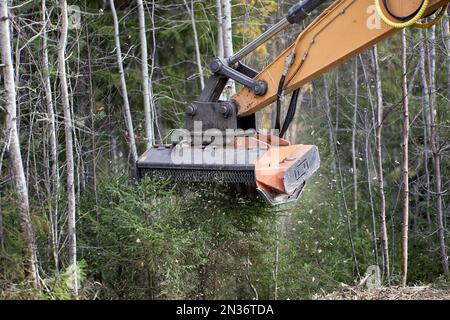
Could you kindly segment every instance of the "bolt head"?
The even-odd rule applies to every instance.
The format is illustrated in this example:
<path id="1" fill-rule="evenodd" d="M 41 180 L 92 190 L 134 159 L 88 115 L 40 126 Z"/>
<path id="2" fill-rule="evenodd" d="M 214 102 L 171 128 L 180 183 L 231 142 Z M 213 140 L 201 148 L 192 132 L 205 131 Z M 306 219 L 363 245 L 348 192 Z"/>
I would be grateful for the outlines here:
<path id="1" fill-rule="evenodd" d="M 219 111 L 225 118 L 229 116 L 231 114 L 231 110 L 230 106 L 226 105 L 227 104 L 223 104 L 219 106 Z"/>
<path id="2" fill-rule="evenodd" d="M 254 86 L 253 88 L 254 94 L 259 95 L 264 95 L 267 90 L 267 86 L 264 82 L 260 81 L 258 81 Z"/>
<path id="3" fill-rule="evenodd" d="M 221 67 L 222 64 L 220 60 L 216 58 L 217 59 L 212 60 L 210 64 L 210 67 L 211 71 L 215 73 L 219 71 Z"/>
<path id="4" fill-rule="evenodd" d="M 186 107 L 185 111 L 187 115 L 192 116 L 194 116 L 196 112 L 196 106 L 192 104 L 188 104 Z"/>
<path id="5" fill-rule="evenodd" d="M 219 110 L 221 114 L 226 114 L 228 111 L 228 107 L 225 105 L 221 105 L 219 108 Z"/>

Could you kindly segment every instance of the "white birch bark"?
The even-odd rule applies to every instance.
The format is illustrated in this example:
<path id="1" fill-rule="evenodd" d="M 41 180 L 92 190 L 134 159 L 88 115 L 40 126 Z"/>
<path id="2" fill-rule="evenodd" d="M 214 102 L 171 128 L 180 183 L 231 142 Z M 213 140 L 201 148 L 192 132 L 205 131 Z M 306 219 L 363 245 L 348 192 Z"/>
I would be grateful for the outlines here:
<path id="1" fill-rule="evenodd" d="M 6 0 L 0 0 L 0 40 L 1 62 L 4 82 L 6 109 L 6 134 L 9 135 L 9 143 L 8 150 L 15 188 L 17 196 L 17 203 L 20 225 L 24 241 L 25 272 L 31 283 L 35 287 L 39 286 L 39 280 L 38 265 L 35 241 L 35 237 L 31 221 L 29 203 L 29 199 L 27 182 L 25 176 L 20 145 L 19 135 L 17 129 L 17 116 L 16 91 L 14 71 L 11 55 L 11 41 L 9 15 L 8 5 Z"/>
<path id="2" fill-rule="evenodd" d="M 431 126 L 431 139 L 430 139 L 434 162 L 434 166 L 435 180 L 437 216 L 439 248 L 440 256 L 444 274 L 447 275 L 449 274 L 448 256 L 446 244 L 446 230 L 444 222 L 443 201 L 442 179 L 441 170 L 441 158 L 440 151 L 438 145 L 438 138 L 436 130 L 436 123 L 434 106 L 435 105 L 431 104 L 430 116 Z"/>
<path id="3" fill-rule="evenodd" d="M 370 139 L 369 139 L 371 131 L 368 118 L 369 114 L 369 107 L 364 111 L 366 112 L 365 117 L 365 149 L 364 147 L 365 153 L 365 160 L 367 176 L 367 187 L 372 218 L 372 230 L 373 244 L 375 256 L 375 264 L 379 266 L 378 242 L 376 218 L 373 193 L 372 188 L 372 177 L 370 168 L 371 156 Z"/>
<path id="4" fill-rule="evenodd" d="M 402 161 L 401 165 L 402 179 L 402 200 L 403 204 L 402 213 L 402 233 L 401 256 L 401 282 L 403 286 L 406 286 L 407 281 L 408 261 L 408 239 L 409 217 L 409 160 L 408 153 L 409 131 L 409 103 L 408 94 L 406 48 L 407 50 L 406 30 L 402 29 L 402 54 L 401 58 L 402 72 L 402 90 L 403 98 L 402 109 L 403 113 L 402 130 L 402 141 L 401 145 L 402 153 Z"/>
<path id="5" fill-rule="evenodd" d="M 150 100 L 152 99 L 152 94 L 150 90 L 150 82 L 148 70 L 148 53 L 147 46 L 146 29 L 144 9 L 142 0 L 137 0 L 137 4 L 139 20 L 139 29 L 141 49 L 141 65 L 143 80 L 143 100 L 144 104 L 145 126 L 147 149 L 151 147 L 154 141 L 154 120 L 152 116 L 153 112 L 152 111 Z"/>
<path id="6" fill-rule="evenodd" d="M 362 64 L 362 68 L 366 85 L 368 105 L 365 111 L 364 121 L 365 143 L 364 151 L 365 153 L 365 161 L 367 176 L 367 186 L 370 206 L 372 219 L 372 233 L 375 258 L 375 265 L 379 265 L 378 242 L 378 235 L 376 223 L 376 217 L 373 198 L 372 185 L 372 177 L 370 168 L 371 156 L 370 140 L 369 137 L 372 130 L 371 126 L 369 124 L 369 112 L 373 113 L 372 114 L 372 119 L 374 118 L 373 107 L 373 102 L 371 90 L 369 83 L 370 83 L 365 65 L 361 58 Z"/>
<path id="7" fill-rule="evenodd" d="M 51 164 L 51 189 L 50 191 L 51 195 L 50 199 L 58 200 L 59 194 L 59 178 L 58 159 L 55 115 L 52 94 L 51 82 L 49 74 L 49 63 L 47 41 L 47 32 L 48 28 L 45 26 L 42 35 L 42 73 L 44 89 L 45 94 L 49 129 L 50 158 Z M 51 232 L 52 252 L 56 269 L 58 269 L 59 261 L 58 228 L 58 201 L 55 201 L 55 206 L 50 205 L 50 210 L 49 215 L 51 226 Z M 47 26 L 48 21 L 46 5 L 46 0 L 42 0 L 42 16 L 43 24 Z"/>
<path id="8" fill-rule="evenodd" d="M 136 171 L 137 151 L 131 113 L 128 97 L 127 87 L 124 74 L 122 54 L 120 44 L 119 24 L 114 2 L 114 0 L 110 0 L 111 11 L 113 19 L 115 38 L 115 42 L 117 59 L 117 63 L 119 72 L 123 102 L 123 109 L 124 117 L 128 133 L 128 143 L 130 151 L 132 164 L 133 174 L 136 175 Z"/>
<path id="9" fill-rule="evenodd" d="M 76 265 L 77 261 L 76 232 L 76 216 L 75 181 L 74 159 L 73 146 L 73 128 L 70 104 L 65 61 L 65 57 L 68 34 L 68 21 L 67 4 L 66 0 L 59 0 L 60 18 L 60 36 L 58 41 L 57 54 L 57 71 L 60 83 L 61 102 L 64 114 L 65 137 L 66 159 L 67 183 L 68 209 L 68 238 L 69 260 L 70 267 L 73 271 L 71 282 L 72 296 L 78 297 L 78 277 Z"/>
<path id="10" fill-rule="evenodd" d="M 439 145 L 439 141 L 436 117 L 437 117 L 436 102 L 437 102 L 436 95 L 436 42 L 435 25 L 431 29 L 431 33 L 429 51 L 429 89 L 430 93 L 429 98 L 430 144 L 433 159 L 435 179 L 434 178 L 436 196 L 437 222 L 439 246 L 439 250 L 444 274 L 449 275 L 448 257 L 446 243 L 446 231 L 444 222 L 443 201 L 442 179 L 441 170 L 441 154 Z"/>
<path id="11" fill-rule="evenodd" d="M 335 140 L 333 132 L 334 129 L 332 121 L 331 108 L 331 103 L 330 99 L 329 94 L 328 80 L 326 76 L 323 77 L 324 85 L 324 90 L 325 106 L 328 125 L 328 132 L 329 144 L 331 159 L 331 168 L 333 179 L 337 178 L 336 177 L 336 168 L 335 144 Z"/>
<path id="12" fill-rule="evenodd" d="M 444 40 L 445 45 L 447 52 L 447 56 L 450 55 L 450 17 L 447 16 L 442 19 L 441 24 L 441 29 L 443 30 Z M 450 59 L 448 58 L 446 59 L 447 83 L 447 95 L 448 103 L 450 103 Z"/>
<path id="13" fill-rule="evenodd" d="M 436 76 L 435 78 L 436 70 L 436 25 L 433 25 L 430 29 L 430 43 L 428 53 L 430 54 L 428 55 L 429 61 L 429 70 L 430 68 L 429 77 L 429 84 L 431 97 L 431 102 L 437 101 L 436 100 Z"/>
<path id="14" fill-rule="evenodd" d="M 430 105 L 430 97 L 427 74 L 426 67 L 426 46 L 424 42 L 422 42 L 419 48 L 420 52 L 419 57 L 419 62 L 421 78 L 422 93 L 422 97 L 424 105 L 422 115 L 423 113 L 424 127 L 424 162 L 426 185 L 426 190 L 431 190 L 430 186 L 431 182 L 429 166 L 429 157 L 430 119 L 429 115 Z M 426 215 L 428 223 L 431 224 L 430 205 L 431 198 L 430 196 L 430 192 L 426 191 Z"/>
<path id="15" fill-rule="evenodd" d="M 224 58 L 224 52 L 223 33 L 223 28 L 222 9 L 221 0 L 216 0 L 217 23 L 217 56 L 221 58 Z"/>
<path id="16" fill-rule="evenodd" d="M 231 0 L 221 0 L 221 13 L 223 41 L 224 58 L 227 58 L 233 55 L 232 27 L 232 17 L 231 4 Z M 236 93 L 236 89 L 235 82 L 230 79 L 225 90 L 226 97 L 229 98 Z"/>
<path id="17" fill-rule="evenodd" d="M 385 279 L 389 279 L 390 272 L 389 259 L 389 249 L 387 228 L 386 219 L 386 203 L 384 187 L 383 161 L 382 154 L 382 139 L 383 117 L 383 98 L 381 78 L 378 57 L 378 51 L 376 45 L 373 50 L 373 61 L 375 77 L 376 97 L 376 111 L 375 132 L 376 154 L 378 186 L 380 197 L 380 206 L 379 210 L 381 247 L 383 260 L 383 275 Z"/>
<path id="18" fill-rule="evenodd" d="M 155 20 L 155 0 L 152 0 L 151 7 L 150 18 L 152 26 L 152 49 L 151 66 L 149 80 L 150 91 L 152 99 L 150 99 L 153 120 L 154 132 L 155 135 L 158 134 L 158 138 L 162 143 L 162 137 L 158 122 L 158 117 L 159 117 L 158 113 L 157 106 L 153 98 L 153 79 L 154 75 L 155 67 L 159 65 L 156 61 L 158 60 L 157 47 L 156 35 Z"/>
<path id="19" fill-rule="evenodd" d="M 434 179 L 436 199 L 436 204 L 437 232 L 439 244 L 439 251 L 444 274 L 449 275 L 448 256 L 446 244 L 446 237 L 445 218 L 443 210 L 442 187 L 441 164 L 441 156 L 439 148 L 439 140 L 436 125 L 436 109 L 435 105 L 436 101 L 436 43 L 435 29 L 434 26 L 431 30 L 430 42 L 428 46 L 428 52 L 427 59 L 425 59 L 425 47 L 421 44 L 420 51 L 420 66 L 422 82 L 423 97 L 425 104 L 424 110 L 425 128 L 424 130 L 425 140 L 424 146 L 425 150 L 425 166 L 427 182 L 427 217 L 429 221 L 431 220 L 429 215 L 430 187 L 430 176 L 428 168 L 428 148 L 431 149 L 434 167 Z M 425 60 L 428 60 L 428 76 L 426 71 Z"/>
<path id="20" fill-rule="evenodd" d="M 191 19 L 191 23 L 193 31 L 195 48 L 196 54 L 196 62 L 198 69 L 200 81 L 201 89 L 203 89 L 205 85 L 204 80 L 204 76 L 201 61 L 201 56 L 197 31 L 194 7 L 194 0 L 191 0 L 191 2 L 190 7 L 186 0 L 184 0 L 184 3 L 189 15 Z"/>
<path id="21" fill-rule="evenodd" d="M 353 112 L 352 135 L 352 165 L 353 187 L 353 209 L 356 215 L 358 208 L 358 182 L 357 173 L 358 175 L 357 169 L 356 156 L 357 158 L 356 151 L 356 136 L 357 126 L 358 104 L 358 58 L 355 59 L 354 80 L 354 105 Z"/>
<path id="22" fill-rule="evenodd" d="M 231 0 L 221 0 L 222 26 L 223 41 L 224 51 L 224 57 L 226 58 L 232 55 L 233 53 L 232 30 L 232 17 L 231 4 Z"/>

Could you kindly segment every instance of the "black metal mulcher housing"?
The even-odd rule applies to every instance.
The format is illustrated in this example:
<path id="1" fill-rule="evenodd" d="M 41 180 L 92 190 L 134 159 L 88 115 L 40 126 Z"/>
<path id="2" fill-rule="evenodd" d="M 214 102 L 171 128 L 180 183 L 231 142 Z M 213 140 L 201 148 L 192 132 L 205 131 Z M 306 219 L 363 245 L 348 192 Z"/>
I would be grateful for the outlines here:
<path id="1" fill-rule="evenodd" d="M 139 177 L 143 177 L 148 174 L 155 177 L 185 182 L 208 182 L 230 184 L 234 183 L 252 186 L 256 186 L 255 169 L 255 161 L 259 154 L 257 149 L 249 152 L 252 153 L 242 158 L 242 153 L 233 148 L 223 149 L 214 157 L 214 152 L 212 147 L 198 148 L 187 148 L 183 151 L 190 153 L 186 155 L 185 161 L 177 161 L 176 153 L 181 151 L 175 147 L 161 147 L 149 149 L 138 161 L 137 164 Z M 204 158 L 213 159 L 212 163 L 205 163 Z M 227 164 L 225 157 L 229 159 Z"/>

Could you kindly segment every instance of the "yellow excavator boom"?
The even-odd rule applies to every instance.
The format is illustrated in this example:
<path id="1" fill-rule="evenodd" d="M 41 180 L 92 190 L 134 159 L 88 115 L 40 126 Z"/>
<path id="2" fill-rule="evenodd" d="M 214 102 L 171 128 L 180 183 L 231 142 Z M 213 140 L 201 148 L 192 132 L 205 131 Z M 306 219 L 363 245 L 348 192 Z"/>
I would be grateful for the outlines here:
<path id="1" fill-rule="evenodd" d="M 289 68 L 284 86 L 284 94 L 287 94 L 300 87 L 369 48 L 400 30 L 385 23 L 378 13 L 374 0 L 336 0 L 327 8 L 309 25 L 301 32 L 295 42 L 290 46 L 254 78 L 267 83 L 267 92 L 261 96 L 255 96 L 249 88 L 244 87 L 231 98 L 238 105 L 238 116 L 245 116 L 257 112 L 275 101 L 277 96 L 277 87 L 285 66 L 286 57 L 290 54 L 295 54 L 292 64 Z M 414 12 L 423 4 L 423 0 L 392 0 L 387 2 L 392 10 L 403 16 Z M 443 7 L 443 13 L 450 0 L 430 0 L 423 16 L 428 15 Z M 386 17 L 390 15 L 385 6 L 379 6 Z"/>

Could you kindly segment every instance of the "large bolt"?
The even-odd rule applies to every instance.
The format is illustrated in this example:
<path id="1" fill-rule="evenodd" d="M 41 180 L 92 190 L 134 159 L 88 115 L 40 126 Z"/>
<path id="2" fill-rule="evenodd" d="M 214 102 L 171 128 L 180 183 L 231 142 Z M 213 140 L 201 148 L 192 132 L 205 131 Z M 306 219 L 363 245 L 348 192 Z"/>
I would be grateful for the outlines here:
<path id="1" fill-rule="evenodd" d="M 194 116 L 196 113 L 197 108 L 196 107 L 193 103 L 187 105 L 185 111 L 186 115 L 190 116 Z"/>
<path id="2" fill-rule="evenodd" d="M 253 91 L 255 95 L 260 96 L 265 94 L 267 90 L 267 84 L 263 81 L 257 81 L 253 87 Z"/>
<path id="3" fill-rule="evenodd" d="M 216 58 L 212 60 L 210 64 L 210 70 L 214 73 L 216 73 L 220 71 L 222 67 L 223 64 L 219 58 Z"/>
<path id="4" fill-rule="evenodd" d="M 219 111 L 223 116 L 224 117 L 226 118 L 227 117 L 231 114 L 231 110 L 232 111 L 230 106 L 225 104 L 223 104 L 219 106 Z"/>

